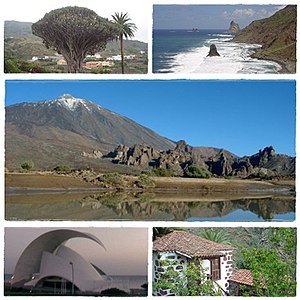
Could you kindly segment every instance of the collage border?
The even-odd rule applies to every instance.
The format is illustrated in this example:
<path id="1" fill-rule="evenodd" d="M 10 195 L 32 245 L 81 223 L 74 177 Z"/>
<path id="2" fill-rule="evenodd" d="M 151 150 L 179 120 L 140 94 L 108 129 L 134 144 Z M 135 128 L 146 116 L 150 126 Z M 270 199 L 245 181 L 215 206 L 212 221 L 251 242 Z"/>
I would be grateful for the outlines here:
<path id="1" fill-rule="evenodd" d="M 266 0 L 246 1 L 229 0 L 225 1 L 195 0 L 184 1 L 180 0 L 127 0 L 136 2 L 143 1 L 148 3 L 151 13 L 147 21 L 148 25 L 148 73 L 140 75 L 117 75 L 69 74 L 4 74 L 4 45 L 1 41 L 0 49 L 1 87 L 0 91 L 1 99 L 1 110 L 0 117 L 2 124 L 2 137 L 0 140 L 0 146 L 3 152 L 3 157 L 0 161 L 0 168 L 4 171 L 4 156 L 5 152 L 4 139 L 5 114 L 4 110 L 5 104 L 5 82 L 8 80 L 69 80 L 99 80 L 103 81 L 108 80 L 176 80 L 180 79 L 189 80 L 268 80 L 291 80 L 296 82 L 296 89 L 298 86 L 298 78 L 297 74 L 265 74 L 261 75 L 255 74 L 218 74 L 216 79 L 216 74 L 152 74 L 152 47 L 153 5 L 166 4 L 207 4 L 211 5 L 216 4 L 230 5 L 239 4 L 276 4 L 280 5 L 293 4 L 297 4 L 297 13 L 299 16 L 299 5 L 295 0 L 291 1 Z M 89 228 L 87 227 L 102 228 L 108 227 L 117 228 L 148 228 L 148 297 L 142 298 L 153 298 L 152 293 L 152 227 L 218 227 L 290 227 L 297 228 L 297 237 L 299 241 L 299 216 L 298 205 L 296 205 L 296 220 L 291 222 L 215 222 L 211 221 L 207 222 L 149 221 L 25 221 L 9 221 L 5 220 L 5 184 L 4 172 L 0 172 L 0 178 L 2 185 L 2 190 L 3 200 L 0 205 L 0 209 L 2 213 L 1 222 L 2 241 L 4 241 L 4 233 L 6 227 L 12 228 L 16 227 L 33 228 L 31 227 L 58 228 Z M 297 114 L 296 119 L 296 175 L 300 171 L 298 152 L 299 147 L 298 142 L 298 137 L 299 121 L 298 114 L 299 110 L 298 89 L 297 88 L 296 98 L 296 110 Z M 4 31 L 5 9 L 0 9 L 2 29 L 0 35 L 1 40 L 4 41 Z M 0 246 L 1 255 L 2 269 L 1 278 L 4 284 L 4 242 Z M 299 275 L 299 249 L 297 249 L 297 275 Z M 297 21 L 297 41 L 299 41 L 299 21 Z M 296 176 L 296 191 L 299 186 L 299 178 Z M 297 295 L 299 295 L 300 289 L 298 283 L 297 290 Z M 299 57 L 299 47 L 297 47 L 297 57 Z M 3 283 L 0 292 L 3 296 Z M 94 0 L 86 0 L 86 6 L 88 6 L 88 1 L 96 1 Z M 5 6 L 4 1 L 2 1 L 1 6 Z M 84 299 L 87 297 L 78 297 Z"/>

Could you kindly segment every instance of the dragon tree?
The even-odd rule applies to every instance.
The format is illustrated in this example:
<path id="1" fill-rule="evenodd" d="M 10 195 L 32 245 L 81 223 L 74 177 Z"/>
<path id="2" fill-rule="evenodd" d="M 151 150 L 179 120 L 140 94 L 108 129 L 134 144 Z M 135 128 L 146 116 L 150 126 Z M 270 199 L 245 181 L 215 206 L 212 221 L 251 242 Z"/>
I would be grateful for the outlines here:
<path id="1" fill-rule="evenodd" d="M 53 10 L 45 15 L 42 19 L 32 25 L 32 33 L 37 36 L 43 39 L 43 42 L 47 48 L 52 48 L 64 57 L 67 63 L 69 73 L 79 73 L 82 69 L 83 61 L 87 55 L 92 55 L 101 50 L 105 49 L 107 42 L 115 39 L 119 32 L 117 26 L 107 19 L 100 17 L 93 11 L 89 9 L 76 6 L 72 7 L 71 6 Z"/>

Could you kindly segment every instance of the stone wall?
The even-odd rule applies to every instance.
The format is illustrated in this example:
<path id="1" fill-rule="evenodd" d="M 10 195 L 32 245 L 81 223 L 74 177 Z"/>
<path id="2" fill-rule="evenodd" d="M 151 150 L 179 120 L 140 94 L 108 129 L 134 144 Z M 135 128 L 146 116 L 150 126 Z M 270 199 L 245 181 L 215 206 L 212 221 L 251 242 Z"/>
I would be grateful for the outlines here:
<path id="1" fill-rule="evenodd" d="M 180 271 L 185 270 L 190 260 L 190 259 L 183 255 L 181 255 L 175 252 L 153 252 L 153 283 L 159 282 L 160 278 L 171 268 L 176 271 Z M 215 282 L 227 293 L 229 293 L 229 284 L 228 280 L 233 272 L 233 268 L 232 251 L 220 251 L 225 255 L 220 258 L 220 269 L 221 279 Z M 170 289 L 161 289 L 155 292 L 154 295 L 161 296 L 176 296 Z M 202 265 L 207 275 L 211 275 L 211 264 L 209 259 L 202 259 Z M 167 260 L 171 263 L 166 266 L 163 262 Z"/>
<path id="2" fill-rule="evenodd" d="M 153 283 L 159 282 L 160 278 L 171 268 L 176 271 L 180 271 L 185 270 L 188 262 L 188 258 L 182 255 L 178 254 L 174 252 L 163 252 L 159 253 L 155 252 L 154 254 L 153 252 Z M 154 295 L 159 296 L 175 296 L 175 294 L 169 289 L 161 289 L 154 293 Z M 172 265 L 167 266 L 163 264 L 167 259 Z"/>
<path id="3" fill-rule="evenodd" d="M 233 260 L 232 256 L 233 252 L 231 251 L 219 251 L 221 252 L 226 255 L 222 257 L 221 258 L 220 262 L 221 270 L 221 279 L 217 281 L 216 282 L 221 286 L 224 291 L 228 293 L 229 291 L 229 281 L 228 281 L 233 272 Z"/>

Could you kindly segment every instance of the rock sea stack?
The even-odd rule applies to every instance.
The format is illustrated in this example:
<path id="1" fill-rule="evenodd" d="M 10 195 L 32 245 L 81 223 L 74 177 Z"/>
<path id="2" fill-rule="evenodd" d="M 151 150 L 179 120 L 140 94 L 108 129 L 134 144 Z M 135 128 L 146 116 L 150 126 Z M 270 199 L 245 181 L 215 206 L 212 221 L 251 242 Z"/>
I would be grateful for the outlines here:
<path id="1" fill-rule="evenodd" d="M 211 44 L 210 49 L 210 50 L 207 56 L 209 57 L 216 56 L 220 56 L 220 54 L 218 52 L 215 44 Z"/>

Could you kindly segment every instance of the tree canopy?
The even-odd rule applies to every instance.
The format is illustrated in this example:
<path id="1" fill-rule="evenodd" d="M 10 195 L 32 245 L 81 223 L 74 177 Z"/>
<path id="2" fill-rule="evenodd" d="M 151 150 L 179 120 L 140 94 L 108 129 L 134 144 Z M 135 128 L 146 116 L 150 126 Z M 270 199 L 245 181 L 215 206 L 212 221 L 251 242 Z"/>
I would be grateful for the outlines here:
<path id="1" fill-rule="evenodd" d="M 249 295 L 262 296 L 274 296 L 278 297 L 287 296 L 296 296 L 296 244 L 297 246 L 296 232 L 295 228 L 270 228 L 268 240 L 266 241 L 266 245 L 257 248 L 243 249 L 242 253 L 244 258 L 244 266 L 251 271 L 253 278 L 253 287 L 249 294 Z"/>
<path id="2" fill-rule="evenodd" d="M 93 11 L 89 9 L 75 6 L 73 7 L 70 6 L 54 10 L 48 13 L 40 20 L 32 25 L 32 33 L 42 38 L 44 43 L 48 48 L 52 48 L 63 55 L 67 63 L 69 72 L 75 73 L 81 70 L 84 58 L 89 54 L 91 55 L 105 48 L 107 42 L 116 38 L 120 32 L 117 27 L 113 22 L 99 16 Z"/>

